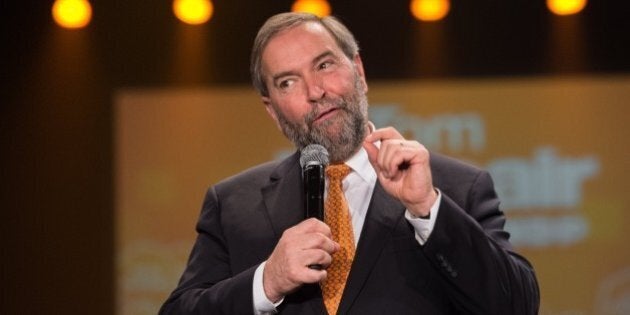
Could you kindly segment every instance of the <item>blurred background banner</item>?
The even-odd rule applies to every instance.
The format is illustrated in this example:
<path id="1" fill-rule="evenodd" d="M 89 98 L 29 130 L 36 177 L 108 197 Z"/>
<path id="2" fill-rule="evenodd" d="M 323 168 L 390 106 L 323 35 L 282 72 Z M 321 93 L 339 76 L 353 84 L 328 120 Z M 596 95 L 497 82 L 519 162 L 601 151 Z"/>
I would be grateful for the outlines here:
<path id="1" fill-rule="evenodd" d="M 377 127 L 395 126 L 407 137 L 417 139 L 434 151 L 454 156 L 489 170 L 492 174 L 508 220 L 507 228 L 518 251 L 530 259 L 539 277 L 542 300 L 541 314 L 628 314 L 630 310 L 630 257 L 625 230 L 630 223 L 630 196 L 624 183 L 630 175 L 628 136 L 630 76 L 593 76 L 589 77 L 523 78 L 424 81 L 420 80 L 378 81 L 370 83 L 370 118 Z M 115 99 L 115 197 L 117 314 L 154 314 L 178 281 L 196 235 L 194 229 L 206 189 L 220 180 L 262 162 L 284 156 L 294 150 L 267 115 L 259 98 L 249 86 L 237 87 L 185 89 L 128 89 L 117 91 Z"/>

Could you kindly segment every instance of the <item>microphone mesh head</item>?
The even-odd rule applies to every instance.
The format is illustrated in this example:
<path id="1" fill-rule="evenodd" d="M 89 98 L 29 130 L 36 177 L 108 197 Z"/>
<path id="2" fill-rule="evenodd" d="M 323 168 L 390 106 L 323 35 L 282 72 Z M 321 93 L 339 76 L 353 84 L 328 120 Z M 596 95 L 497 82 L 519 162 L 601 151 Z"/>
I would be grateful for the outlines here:
<path id="1" fill-rule="evenodd" d="M 311 164 L 318 164 L 327 165 L 329 162 L 328 152 L 326 148 L 321 145 L 317 144 L 310 144 L 301 150 L 300 163 L 301 167 Z"/>

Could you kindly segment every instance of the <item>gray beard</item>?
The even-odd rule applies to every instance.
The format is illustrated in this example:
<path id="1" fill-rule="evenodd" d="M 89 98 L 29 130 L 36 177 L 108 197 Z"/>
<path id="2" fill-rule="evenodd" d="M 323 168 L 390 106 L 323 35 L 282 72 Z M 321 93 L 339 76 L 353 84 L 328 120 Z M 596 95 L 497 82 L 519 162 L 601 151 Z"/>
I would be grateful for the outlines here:
<path id="1" fill-rule="evenodd" d="M 331 163 L 339 163 L 345 161 L 358 151 L 362 144 L 367 132 L 367 109 L 368 105 L 367 96 L 361 90 L 361 83 L 357 75 L 355 82 L 355 92 L 337 99 L 325 99 L 313 106 L 313 108 L 306 116 L 302 122 L 291 122 L 276 108 L 277 118 L 283 133 L 300 150 L 310 144 L 319 144 L 323 146 L 328 150 Z M 318 126 L 313 126 L 313 120 L 324 110 L 328 109 L 333 106 L 338 107 L 339 111 L 334 118 L 328 120 Z M 339 132 L 336 133 L 328 132 L 327 129 L 330 125 L 335 123 L 339 125 Z"/>

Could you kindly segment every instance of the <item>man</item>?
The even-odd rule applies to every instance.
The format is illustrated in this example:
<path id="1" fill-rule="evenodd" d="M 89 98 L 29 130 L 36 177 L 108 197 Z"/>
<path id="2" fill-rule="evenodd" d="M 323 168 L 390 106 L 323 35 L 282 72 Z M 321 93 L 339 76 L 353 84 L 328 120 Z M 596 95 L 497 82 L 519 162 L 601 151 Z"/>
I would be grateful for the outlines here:
<path id="1" fill-rule="evenodd" d="M 330 164 L 349 173 L 338 186 L 330 181 L 327 187 L 327 197 L 347 205 L 345 212 L 326 207 L 326 216 L 339 214 L 349 222 L 344 226 L 305 218 L 299 150 L 283 161 L 266 163 L 225 180 L 208 190 L 197 227 L 198 237 L 179 285 L 162 307 L 161 314 L 326 314 L 537 314 L 539 302 L 538 286 L 533 270 L 527 261 L 512 251 L 508 233 L 503 230 L 505 220 L 490 178 L 486 172 L 428 151 L 417 141 L 405 139 L 393 128 L 375 129 L 367 117 L 367 84 L 356 41 L 347 28 L 331 16 L 321 19 L 308 14 L 284 13 L 270 18 L 259 31 L 253 47 L 251 67 L 253 81 L 269 114 L 284 134 L 300 149 L 314 143 L 324 146 L 330 154 Z"/>

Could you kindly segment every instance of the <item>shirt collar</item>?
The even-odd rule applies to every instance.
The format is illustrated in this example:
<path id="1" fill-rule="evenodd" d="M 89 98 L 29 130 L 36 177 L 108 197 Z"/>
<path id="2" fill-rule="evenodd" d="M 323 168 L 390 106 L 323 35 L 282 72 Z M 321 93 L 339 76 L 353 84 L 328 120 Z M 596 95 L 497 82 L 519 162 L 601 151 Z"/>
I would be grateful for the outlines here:
<path id="1" fill-rule="evenodd" d="M 359 147 L 361 148 L 355 154 L 345 161 L 345 164 L 349 166 L 361 179 L 368 183 L 371 183 L 376 181 L 377 176 L 374 169 L 370 163 L 368 159 L 367 153 L 363 147 Z M 368 122 L 369 130 L 370 134 L 375 128 L 371 122 Z M 377 146 L 380 146 L 380 143 L 377 143 Z"/>

